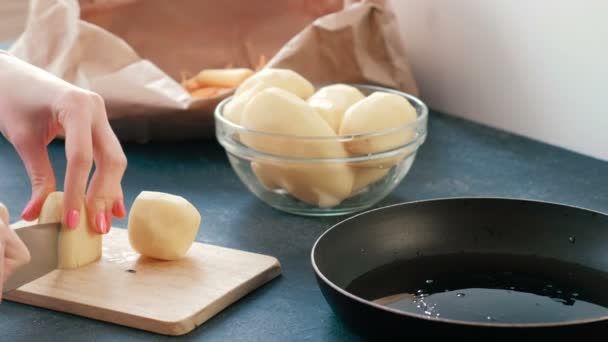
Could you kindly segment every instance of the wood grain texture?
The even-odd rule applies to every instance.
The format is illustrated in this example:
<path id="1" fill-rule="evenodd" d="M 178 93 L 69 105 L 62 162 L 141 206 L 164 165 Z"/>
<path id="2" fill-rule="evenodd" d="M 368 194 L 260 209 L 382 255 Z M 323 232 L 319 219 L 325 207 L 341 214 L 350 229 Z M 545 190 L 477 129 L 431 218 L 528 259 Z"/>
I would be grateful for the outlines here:
<path id="1" fill-rule="evenodd" d="M 104 238 L 103 256 L 99 261 L 74 270 L 56 270 L 32 282 L 4 295 L 7 300 L 64 312 L 166 335 L 182 335 L 191 331 L 236 301 L 281 274 L 280 262 L 273 257 L 195 242 L 184 259 L 176 261 L 159 261 L 142 257 L 133 250 L 128 241 L 128 235 L 126 229 L 114 228 Z M 13 226 L 25 224 L 20 222 Z"/>

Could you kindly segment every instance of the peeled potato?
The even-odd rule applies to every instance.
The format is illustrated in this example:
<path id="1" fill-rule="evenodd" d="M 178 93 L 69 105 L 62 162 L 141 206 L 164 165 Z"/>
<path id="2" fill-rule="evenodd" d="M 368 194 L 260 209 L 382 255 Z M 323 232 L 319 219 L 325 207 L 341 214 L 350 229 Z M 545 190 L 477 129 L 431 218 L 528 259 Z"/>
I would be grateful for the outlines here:
<path id="1" fill-rule="evenodd" d="M 321 137 L 337 136 L 331 128 L 304 100 L 289 92 L 278 88 L 268 88 L 255 95 L 245 107 L 242 114 L 241 125 L 249 130 L 280 134 L 285 136 L 277 136 L 246 133 L 241 133 L 241 141 L 253 149 L 275 155 L 304 158 L 343 158 L 348 156 L 342 143 L 329 139 L 299 139 L 294 136 Z M 350 195 L 354 179 L 353 171 L 346 164 L 310 163 L 297 161 L 291 162 L 286 161 L 278 162 L 257 161 L 254 165 L 254 171 L 263 184 L 273 187 L 280 187 L 306 203 L 326 207 L 334 206 Z"/>
<path id="2" fill-rule="evenodd" d="M 227 103 L 224 109 L 224 117 L 228 120 L 240 126 L 242 112 L 245 106 L 253 96 L 263 90 L 272 87 L 264 82 L 257 83 L 251 88 L 242 93 L 238 96 L 233 97 L 231 101 Z"/>
<path id="3" fill-rule="evenodd" d="M 397 128 L 416 121 L 417 115 L 415 108 L 410 104 L 408 100 L 399 95 L 382 92 L 375 92 L 364 99 L 351 106 L 345 113 L 340 126 L 339 135 L 346 135 L 363 134 Z M 345 143 L 346 148 L 352 155 L 364 155 L 393 150 L 414 140 L 416 133 L 414 127 L 401 129 L 391 133 L 354 139 Z M 360 163 L 361 167 L 376 167 L 381 166 L 389 168 L 403 158 L 408 153 L 402 153 L 397 156 L 380 160 Z"/>
<path id="4" fill-rule="evenodd" d="M 381 179 L 386 176 L 390 169 L 382 168 L 358 168 L 354 170 L 355 178 L 353 187 L 352 191 L 353 195 L 369 185 L 373 184 Z"/>
<path id="5" fill-rule="evenodd" d="M 318 164 L 293 162 L 283 162 L 253 161 L 252 166 L 253 172 L 267 190 L 271 191 L 279 189 L 283 189 L 303 202 L 323 208 L 330 208 L 340 204 L 350 193 L 346 194 L 346 189 L 351 189 L 353 182 L 352 172 L 345 178 L 338 178 L 349 170 L 345 169 L 344 164 L 331 164 L 319 166 Z"/>
<path id="6" fill-rule="evenodd" d="M 72 269 L 84 266 L 98 260 L 102 254 L 102 235 L 95 232 L 90 226 L 88 221 L 86 209 L 84 203 L 80 210 L 80 221 L 77 228 L 73 230 L 62 225 L 58 238 L 58 269 Z M 62 221 L 63 207 L 63 192 L 54 192 L 48 195 L 39 215 L 38 223 L 57 223 Z"/>
<path id="7" fill-rule="evenodd" d="M 298 137 L 336 137 L 335 133 L 323 119 L 301 98 L 285 90 L 273 87 L 264 90 L 254 96 L 244 108 L 241 119 L 241 125 L 248 129 L 266 133 L 278 134 L 283 136 L 268 134 L 261 135 L 249 133 L 242 133 L 242 141 L 255 149 L 265 152 L 283 156 L 313 158 L 324 158 L 331 157 L 338 158 L 348 156 L 342 144 L 330 139 L 298 139 Z"/>
<path id="8" fill-rule="evenodd" d="M 197 234 L 201 220 L 201 216 L 198 210 L 188 201 L 180 196 L 160 192 L 142 191 L 135 200 L 130 211 L 128 222 L 129 241 L 132 247 L 140 254 L 149 257 L 162 260 L 177 260 L 183 258 L 191 246 Z"/>
<path id="9" fill-rule="evenodd" d="M 277 176 L 274 172 L 280 165 L 273 164 L 268 162 L 256 161 L 251 162 L 252 171 L 256 176 L 263 187 L 270 191 L 277 190 L 281 188 L 277 183 Z"/>
<path id="10" fill-rule="evenodd" d="M 261 82 L 268 84 L 270 86 L 280 88 L 288 91 L 303 99 L 306 99 L 314 93 L 314 86 L 307 80 L 299 74 L 289 69 L 271 68 L 267 69 L 264 69 L 256 73 L 243 82 L 236 90 L 235 95 L 238 96 L 254 86 L 256 83 Z"/>
<path id="11" fill-rule="evenodd" d="M 235 92 L 234 97 L 225 107 L 224 116 L 233 123 L 240 125 L 241 117 L 244 107 L 256 94 L 265 89 L 272 88 L 279 88 L 290 92 L 303 99 L 306 99 L 312 95 L 314 91 L 314 86 L 302 76 L 291 70 L 285 69 L 278 69 L 268 68 L 260 71 L 251 76 L 240 85 Z"/>
<path id="12" fill-rule="evenodd" d="M 334 84 L 321 88 L 307 100 L 309 105 L 316 110 L 319 114 L 330 126 L 337 133 L 338 133 L 343 116 L 348 108 L 357 102 L 365 98 L 364 94 L 362 93 L 355 87 L 343 84 Z"/>
<path id="13" fill-rule="evenodd" d="M 399 127 L 414 122 L 417 118 L 416 110 L 407 99 L 395 94 L 380 92 L 375 92 L 352 106 L 345 112 L 339 131 L 340 135 L 362 134 Z M 415 134 L 414 130 L 401 130 L 392 134 L 388 134 L 367 139 L 347 143 L 347 150 L 352 153 L 359 154 L 365 154 L 386 151 L 400 146 L 412 140 Z"/>

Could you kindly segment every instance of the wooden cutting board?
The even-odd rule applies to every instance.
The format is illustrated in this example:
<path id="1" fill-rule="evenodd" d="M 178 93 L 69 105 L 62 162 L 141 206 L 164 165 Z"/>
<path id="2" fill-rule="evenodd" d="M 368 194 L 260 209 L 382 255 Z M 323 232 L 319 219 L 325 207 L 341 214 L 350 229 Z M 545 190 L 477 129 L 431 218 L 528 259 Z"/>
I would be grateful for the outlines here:
<path id="1" fill-rule="evenodd" d="M 56 270 L 38 279 L 4 295 L 4 299 L 95 319 L 166 335 L 181 335 L 186 334 L 258 287 L 281 274 L 281 266 L 277 259 L 269 256 L 195 242 L 184 259 L 177 261 L 159 261 L 142 257 L 131 248 L 126 229 L 114 228 L 104 238 L 102 257 L 99 261 L 74 270 Z M 13 226 L 28 224 L 20 221 Z"/>

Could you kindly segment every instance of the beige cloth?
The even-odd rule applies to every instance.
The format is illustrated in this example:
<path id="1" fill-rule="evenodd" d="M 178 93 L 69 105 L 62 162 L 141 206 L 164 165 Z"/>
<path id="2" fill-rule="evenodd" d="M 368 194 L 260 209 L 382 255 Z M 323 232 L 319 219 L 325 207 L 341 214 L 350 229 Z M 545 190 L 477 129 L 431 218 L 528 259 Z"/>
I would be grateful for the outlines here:
<path id="1" fill-rule="evenodd" d="M 179 140 L 210 137 L 213 133 L 213 111 L 218 102 L 230 94 L 210 99 L 194 99 L 179 85 L 183 72 L 192 75 L 205 68 L 225 67 L 228 63 L 235 67 L 255 67 L 261 54 L 271 58 L 266 67 L 291 68 L 313 82 L 366 82 L 393 87 L 415 95 L 418 91 L 401 42 L 395 16 L 381 1 L 299 0 L 273 0 L 257 1 L 221 0 L 31 0 L 26 29 L 9 51 L 15 55 L 72 83 L 100 94 L 105 99 L 109 117 L 115 131 L 122 141 Z"/>

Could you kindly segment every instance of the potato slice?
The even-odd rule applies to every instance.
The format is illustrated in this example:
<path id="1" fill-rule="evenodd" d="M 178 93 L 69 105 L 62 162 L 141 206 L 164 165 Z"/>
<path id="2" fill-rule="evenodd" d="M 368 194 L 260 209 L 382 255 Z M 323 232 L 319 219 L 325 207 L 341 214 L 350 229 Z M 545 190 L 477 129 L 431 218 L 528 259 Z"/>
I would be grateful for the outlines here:
<path id="1" fill-rule="evenodd" d="M 357 102 L 365 98 L 365 95 L 356 88 L 355 87 L 343 84 L 334 84 L 320 88 L 315 94 L 313 94 L 307 101 L 310 106 L 316 110 L 319 114 L 330 126 L 338 134 L 340 126 L 344 114 L 348 108 Z"/>
<path id="2" fill-rule="evenodd" d="M 267 133 L 281 134 L 282 136 L 241 133 L 242 142 L 255 150 L 279 156 L 307 158 L 343 158 L 348 156 L 342 143 L 329 139 L 300 139 L 296 136 L 317 137 L 337 136 L 330 126 L 302 99 L 288 91 L 277 88 L 268 88 L 255 95 L 245 107 L 241 119 L 241 124 L 246 128 Z M 308 163 L 300 161 L 269 162 L 258 160 L 254 165 L 254 171 L 263 184 L 273 187 L 277 186 L 289 192 L 295 197 L 307 203 L 324 207 L 334 206 L 350 195 L 354 179 L 354 175 L 350 167 L 342 163 Z"/>
<path id="3" fill-rule="evenodd" d="M 63 269 L 72 269 L 84 266 L 98 260 L 101 256 L 102 252 L 102 235 L 95 232 L 88 222 L 86 209 L 84 204 L 80 210 L 80 221 L 78 226 L 74 231 L 62 225 L 58 238 L 58 268 Z M 62 221 L 63 207 L 63 192 L 54 192 L 48 196 L 42 208 L 38 221 L 39 224 L 48 223 L 56 223 Z"/>
<path id="4" fill-rule="evenodd" d="M 408 100 L 399 95 L 382 92 L 375 92 L 350 107 L 345 113 L 340 126 L 339 135 L 346 135 L 363 134 L 382 131 L 393 128 L 397 128 L 413 122 L 417 119 L 417 114 L 415 109 Z M 345 143 L 347 151 L 354 155 L 364 155 L 388 151 L 404 145 L 412 141 L 417 135 L 414 127 L 397 130 L 391 133 L 354 139 Z M 412 151 L 408 151 L 393 157 L 356 164 L 363 167 L 379 167 L 390 168 Z"/>

